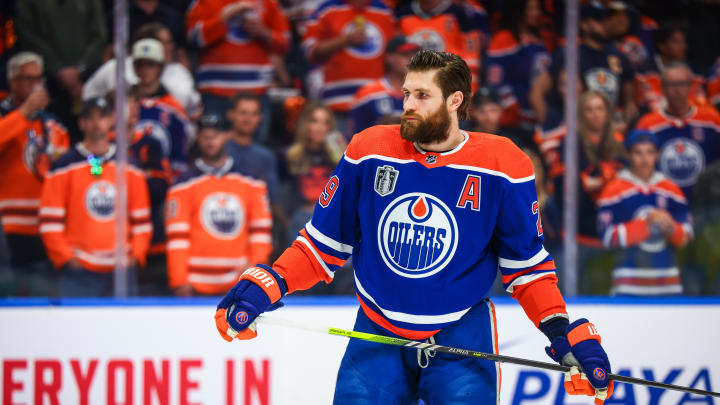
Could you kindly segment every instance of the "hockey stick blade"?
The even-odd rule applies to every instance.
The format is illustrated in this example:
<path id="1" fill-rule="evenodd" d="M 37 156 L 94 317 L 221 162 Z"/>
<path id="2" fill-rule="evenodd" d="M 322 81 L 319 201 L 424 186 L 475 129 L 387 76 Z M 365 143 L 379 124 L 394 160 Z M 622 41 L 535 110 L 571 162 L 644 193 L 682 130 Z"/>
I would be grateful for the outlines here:
<path id="1" fill-rule="evenodd" d="M 282 326 L 286 327 L 363 340 L 378 343 L 405 347 L 412 349 L 427 349 L 460 356 L 531 367 L 562 372 L 568 372 L 570 367 L 557 364 L 526 359 L 496 354 L 487 353 L 404 339 L 332 327 L 325 327 L 313 326 L 294 321 L 272 317 L 262 316 L 257 319 L 260 323 Z M 704 396 L 720 397 L 720 393 L 649 380 L 615 374 L 608 374 L 609 378 L 615 381 L 689 393 Z"/>

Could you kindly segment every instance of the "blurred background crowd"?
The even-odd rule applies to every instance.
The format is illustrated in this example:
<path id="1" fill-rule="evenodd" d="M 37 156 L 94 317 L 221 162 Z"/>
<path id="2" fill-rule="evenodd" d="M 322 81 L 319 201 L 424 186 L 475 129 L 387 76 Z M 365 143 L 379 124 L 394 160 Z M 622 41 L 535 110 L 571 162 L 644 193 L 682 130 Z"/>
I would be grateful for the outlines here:
<path id="1" fill-rule="evenodd" d="M 577 80 L 579 178 L 578 293 L 586 295 L 703 295 L 720 293 L 720 32 L 720 2 L 711 0 L 582 1 L 579 10 L 578 77 L 565 75 L 564 0 L 128 0 L 129 36 L 124 74 L 128 89 L 124 117 L 115 117 L 114 3 L 110 0 L 11 0 L 0 3 L 0 209 L 3 228 L 0 258 L 0 296 L 112 296 L 112 271 L 118 259 L 128 261 L 132 295 L 221 295 L 250 264 L 275 260 L 305 224 L 352 135 L 372 125 L 400 123 L 404 66 L 419 48 L 459 53 L 473 71 L 472 117 L 461 128 L 509 137 L 533 159 L 546 248 L 561 266 L 563 253 L 565 90 L 568 80 Z M 122 216 L 115 212 L 115 158 L 126 153 L 132 162 L 125 187 L 129 209 Z M 352 270 L 344 269 L 332 284 L 316 286 L 309 294 L 352 294 Z M 128 254 L 120 259 L 115 253 L 115 222 L 125 218 Z M 116 119 L 124 120 L 130 149 L 119 152 L 113 143 Z"/>

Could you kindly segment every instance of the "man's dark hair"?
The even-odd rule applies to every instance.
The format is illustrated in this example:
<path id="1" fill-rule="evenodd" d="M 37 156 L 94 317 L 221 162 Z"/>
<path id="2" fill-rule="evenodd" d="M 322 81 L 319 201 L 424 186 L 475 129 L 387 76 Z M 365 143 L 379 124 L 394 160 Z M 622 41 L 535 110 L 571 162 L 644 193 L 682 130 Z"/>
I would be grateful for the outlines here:
<path id="1" fill-rule="evenodd" d="M 662 44 L 666 43 L 676 32 L 680 32 L 686 35 L 687 33 L 687 25 L 680 21 L 670 20 L 672 21 L 667 21 L 660 24 L 657 30 L 653 35 L 653 39 L 656 46 Z"/>
<path id="2" fill-rule="evenodd" d="M 434 79 L 436 83 L 440 88 L 444 99 L 446 99 L 456 91 L 460 91 L 463 95 L 463 99 L 462 103 L 458 109 L 458 119 L 463 120 L 468 118 L 468 107 L 471 101 L 471 72 L 465 61 L 457 55 L 452 53 L 440 52 L 425 49 L 418 52 L 411 58 L 407 65 L 408 72 L 424 72 L 432 70 L 438 70 L 435 75 Z"/>
<path id="3" fill-rule="evenodd" d="M 239 92 L 232 97 L 229 105 L 229 109 L 233 109 L 237 107 L 238 103 L 242 101 L 253 101 L 257 103 L 260 108 L 262 105 L 261 97 L 257 94 L 245 92 Z"/>

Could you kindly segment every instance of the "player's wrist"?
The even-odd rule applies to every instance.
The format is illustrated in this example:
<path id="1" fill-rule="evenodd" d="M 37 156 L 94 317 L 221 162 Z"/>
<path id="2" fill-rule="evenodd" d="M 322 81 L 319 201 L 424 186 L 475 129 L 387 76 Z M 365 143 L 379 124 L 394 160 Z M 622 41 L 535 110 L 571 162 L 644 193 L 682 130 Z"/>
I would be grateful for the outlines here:
<path id="1" fill-rule="evenodd" d="M 566 336 L 566 330 L 569 325 L 569 320 L 566 314 L 558 314 L 546 319 L 541 321 L 538 327 L 542 333 L 546 335 L 551 343 L 556 337 Z"/>
<path id="2" fill-rule="evenodd" d="M 242 273 L 240 277 L 240 283 L 244 280 L 248 281 L 257 288 L 252 288 L 248 287 L 247 292 L 251 292 L 262 291 L 269 301 L 267 306 L 280 300 L 287 292 L 287 286 L 285 280 L 275 271 L 269 266 L 262 264 L 249 268 Z"/>

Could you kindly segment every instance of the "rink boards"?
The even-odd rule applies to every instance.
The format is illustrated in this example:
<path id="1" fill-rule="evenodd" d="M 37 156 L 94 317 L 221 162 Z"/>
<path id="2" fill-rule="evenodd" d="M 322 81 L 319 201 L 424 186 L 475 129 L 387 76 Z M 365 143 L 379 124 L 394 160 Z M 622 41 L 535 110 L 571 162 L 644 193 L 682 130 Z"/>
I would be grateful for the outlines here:
<path id="1" fill-rule="evenodd" d="M 213 322 L 214 300 L 149 300 L 119 301 L 106 300 L 20 301 L 0 301 L 0 390 L 3 404 L 269 404 L 331 404 L 337 368 L 347 342 L 344 338 L 262 324 L 257 340 L 227 343 L 219 338 Z M 568 302 L 571 318 L 586 316 L 597 325 L 616 373 L 716 391 L 720 388 L 720 299 L 692 299 L 631 301 L 615 299 L 579 299 Z M 525 404 L 570 405 L 591 404 L 592 400 L 565 397 L 560 373 L 507 365 L 502 366 L 501 404 L 514 405 Z M 496 299 L 500 353 L 548 362 L 544 350 L 546 338 L 532 326 L 518 305 L 509 299 Z M 288 305 L 271 315 L 303 321 L 315 324 L 351 329 L 358 306 L 352 299 L 300 298 L 288 301 Z M 609 404 L 670 404 L 717 403 L 708 398 L 620 384 Z"/>

